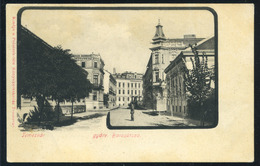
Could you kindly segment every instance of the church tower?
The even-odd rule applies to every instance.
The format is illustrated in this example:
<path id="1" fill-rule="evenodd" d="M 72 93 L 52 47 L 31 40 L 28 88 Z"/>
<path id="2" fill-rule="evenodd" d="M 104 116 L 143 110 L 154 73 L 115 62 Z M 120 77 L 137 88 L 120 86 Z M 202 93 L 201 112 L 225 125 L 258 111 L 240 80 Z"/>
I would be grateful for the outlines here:
<path id="1" fill-rule="evenodd" d="M 166 40 L 166 38 L 163 32 L 162 26 L 163 27 L 160 23 L 160 18 L 158 21 L 158 25 L 156 27 L 156 32 L 152 40 L 153 40 L 152 44 L 157 44 L 161 42 Z"/>

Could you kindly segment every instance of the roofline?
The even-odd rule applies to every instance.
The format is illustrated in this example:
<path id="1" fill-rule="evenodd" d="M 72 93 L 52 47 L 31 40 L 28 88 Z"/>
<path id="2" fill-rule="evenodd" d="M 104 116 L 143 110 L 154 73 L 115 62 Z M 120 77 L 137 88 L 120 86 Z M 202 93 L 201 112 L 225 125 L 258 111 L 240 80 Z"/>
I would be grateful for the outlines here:
<path id="1" fill-rule="evenodd" d="M 173 40 L 200 40 L 207 39 L 205 38 L 201 37 L 203 38 L 199 38 L 195 37 L 197 38 L 167 38 L 166 41 Z"/>
<path id="2" fill-rule="evenodd" d="M 170 63 L 165 69 L 164 72 L 167 74 L 168 73 L 170 69 L 172 69 L 174 63 L 176 63 L 176 62 L 184 57 L 194 56 L 193 52 L 191 51 L 181 51 L 179 55 L 172 61 Z M 215 50 L 206 50 L 211 52 L 209 53 L 211 54 L 206 54 L 203 56 L 213 56 L 214 58 L 215 54 Z M 201 51 L 203 50 L 198 50 L 199 52 L 199 56 L 202 56 L 202 53 L 206 51 L 205 50 Z"/>
<path id="3" fill-rule="evenodd" d="M 211 39 L 215 37 L 216 36 L 212 35 L 210 36 L 206 38 L 205 38 L 197 43 L 196 47 L 200 46 L 201 45 Z M 190 47 L 187 47 L 184 51 L 185 51 L 188 50 L 186 51 L 191 50 Z"/>
<path id="4" fill-rule="evenodd" d="M 40 40 L 43 44 L 51 49 L 54 49 L 54 47 L 53 47 L 46 42 L 42 39 L 36 35 L 31 31 L 25 27 L 21 25 L 21 29 L 28 33 L 33 37 L 38 40 Z"/>

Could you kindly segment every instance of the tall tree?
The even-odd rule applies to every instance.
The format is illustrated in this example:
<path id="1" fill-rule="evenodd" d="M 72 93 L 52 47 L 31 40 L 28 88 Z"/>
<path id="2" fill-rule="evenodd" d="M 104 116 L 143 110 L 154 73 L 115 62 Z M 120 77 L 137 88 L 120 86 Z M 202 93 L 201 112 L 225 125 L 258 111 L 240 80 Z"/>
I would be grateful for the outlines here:
<path id="1" fill-rule="evenodd" d="M 72 55 L 68 52 L 71 50 L 63 50 L 61 46 L 57 46 L 56 48 L 55 46 L 55 54 L 54 58 L 56 59 L 52 60 L 55 62 L 56 74 L 57 74 L 55 83 L 58 88 L 54 91 L 53 99 L 55 99 L 55 102 L 56 100 L 58 111 L 60 106 L 60 102 L 66 101 L 70 101 L 72 103 L 71 116 L 71 120 L 73 116 L 73 103 L 88 96 L 90 91 L 92 90 L 92 86 L 90 82 L 87 78 L 88 73 L 83 69 L 75 63 L 76 62 L 72 59 Z M 59 120 L 59 110 L 58 112 L 58 122 Z"/>
<path id="2" fill-rule="evenodd" d="M 192 68 L 193 69 L 189 70 L 186 68 L 184 68 L 184 80 L 187 93 L 189 110 L 190 114 L 194 114 L 197 107 L 197 109 L 200 119 L 201 125 L 204 126 L 205 116 L 207 114 L 207 110 L 204 106 L 206 101 L 212 93 L 212 89 L 210 86 L 210 81 L 214 74 L 212 71 L 212 69 L 208 67 L 208 59 L 204 52 L 203 51 L 201 56 L 199 56 L 199 52 L 197 49 L 196 45 L 194 46 L 190 45 L 190 47 L 194 55 L 195 56 L 190 58 L 192 63 Z"/>
<path id="3" fill-rule="evenodd" d="M 71 59 L 71 54 L 69 54 L 69 50 L 63 50 L 60 46 L 53 48 L 44 42 L 40 39 L 35 37 L 32 33 L 27 30 L 22 29 L 19 37 L 18 46 L 19 61 L 18 62 L 18 91 L 19 95 L 36 100 L 38 106 L 39 116 L 39 125 L 41 122 L 42 118 L 45 104 L 47 100 L 46 99 L 47 97 L 51 97 L 57 102 L 58 114 L 58 122 L 59 118 L 60 102 L 67 100 L 74 101 L 78 100 L 87 96 L 92 87 L 90 83 L 87 79 L 87 72 L 77 65 L 74 60 Z"/>
<path id="4" fill-rule="evenodd" d="M 54 80 L 55 75 L 52 71 L 54 70 L 54 66 L 50 62 L 50 52 L 53 50 L 44 44 L 38 39 L 34 38 L 32 34 L 28 34 L 26 31 L 22 31 L 19 37 L 18 46 L 18 51 L 19 59 L 17 72 L 18 70 L 18 93 L 24 97 L 29 98 L 35 98 L 38 106 L 39 116 L 39 124 L 41 121 L 43 112 L 46 99 L 46 97 L 51 95 L 52 90 L 56 88 Z"/>

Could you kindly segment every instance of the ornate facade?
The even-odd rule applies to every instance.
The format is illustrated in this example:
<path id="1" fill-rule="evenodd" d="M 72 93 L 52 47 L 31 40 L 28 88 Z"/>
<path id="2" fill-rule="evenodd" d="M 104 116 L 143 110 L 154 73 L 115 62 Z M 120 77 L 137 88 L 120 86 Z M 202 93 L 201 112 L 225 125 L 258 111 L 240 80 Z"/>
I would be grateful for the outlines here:
<path id="1" fill-rule="evenodd" d="M 83 55 L 73 55 L 73 58 L 79 66 L 83 67 L 82 68 L 88 72 L 88 77 L 87 79 L 93 84 L 93 88 L 92 93 L 89 94 L 89 97 L 85 98 L 86 109 L 88 110 L 97 109 L 103 109 L 104 107 L 103 101 L 104 97 L 104 89 L 103 85 L 104 75 L 104 62 L 101 57 L 100 54 L 96 54 L 92 53 L 93 54 Z"/>
<path id="2" fill-rule="evenodd" d="M 166 96 L 164 96 L 165 86 L 166 86 L 165 79 L 165 75 L 164 71 L 166 67 L 170 64 L 182 50 L 186 49 L 190 45 L 188 44 L 193 44 L 199 42 L 205 38 L 196 38 L 195 34 L 188 35 L 184 35 L 184 38 L 167 39 L 163 32 L 163 27 L 160 23 L 156 26 L 156 30 L 155 35 L 152 40 L 152 47 L 149 49 L 152 51 L 147 65 L 147 69 L 144 75 L 143 82 L 145 83 L 144 90 L 144 104 L 146 108 L 155 110 L 160 111 L 166 111 Z"/>

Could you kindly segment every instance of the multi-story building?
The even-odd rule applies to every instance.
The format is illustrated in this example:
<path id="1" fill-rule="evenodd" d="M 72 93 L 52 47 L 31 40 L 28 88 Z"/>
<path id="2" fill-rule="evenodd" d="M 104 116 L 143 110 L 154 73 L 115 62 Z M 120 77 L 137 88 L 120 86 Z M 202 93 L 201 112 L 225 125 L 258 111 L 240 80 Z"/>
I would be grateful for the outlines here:
<path id="1" fill-rule="evenodd" d="M 166 111 L 166 96 L 163 96 L 163 92 L 165 89 L 165 75 L 164 71 L 167 66 L 173 61 L 180 52 L 180 51 L 185 49 L 190 45 L 188 44 L 193 44 L 199 42 L 205 38 L 196 38 L 195 34 L 188 35 L 184 35 L 184 38 L 179 38 L 167 39 L 163 32 L 162 26 L 159 22 L 156 27 L 156 31 L 155 35 L 152 40 L 152 47 L 149 49 L 152 51 L 148 62 L 146 71 L 143 78 L 144 86 L 144 103 L 145 107 L 149 109 L 153 109 L 159 111 Z"/>
<path id="2" fill-rule="evenodd" d="M 128 107 L 128 105 L 133 97 L 136 97 L 139 104 L 142 104 L 143 97 L 142 92 L 143 94 L 143 79 L 142 81 L 143 74 L 138 73 L 128 72 L 127 71 L 123 73 L 117 73 L 113 74 L 117 82 L 117 99 L 116 101 L 118 106 L 121 107 Z"/>
<path id="3" fill-rule="evenodd" d="M 116 88 L 117 90 L 116 85 L 117 83 L 115 79 L 111 73 L 106 70 L 104 70 L 105 75 L 104 76 L 104 107 L 111 109 L 115 108 L 117 107 L 116 102 Z"/>
<path id="4" fill-rule="evenodd" d="M 186 68 L 190 70 L 193 68 L 192 62 L 190 58 L 195 56 L 194 55 L 191 49 L 191 48 L 187 48 L 178 55 L 170 64 L 165 70 L 166 76 L 166 90 L 164 95 L 167 96 L 167 103 L 166 105 L 168 114 L 173 115 L 181 116 L 183 117 L 187 115 L 187 95 L 185 90 L 184 77 L 184 73 L 183 68 Z M 214 72 L 215 52 L 215 39 L 214 37 L 210 37 L 208 38 L 203 40 L 198 43 L 196 47 L 197 47 L 198 54 L 201 60 L 202 60 L 202 53 L 205 58 L 207 57 L 207 63 L 209 68 Z M 215 86 L 213 80 L 212 82 L 210 77 L 209 79 L 209 83 L 212 88 L 216 87 Z"/>
<path id="5" fill-rule="evenodd" d="M 100 54 L 96 54 L 92 53 L 93 54 L 81 55 L 73 55 L 73 57 L 72 57 L 76 62 L 81 67 L 88 72 L 88 74 L 87 78 L 93 85 L 93 91 L 88 95 L 90 96 L 85 98 L 86 109 L 88 110 L 97 109 L 103 109 L 104 105 L 103 102 L 104 96 L 104 89 L 103 85 L 104 75 L 104 62 L 101 57 Z"/>

